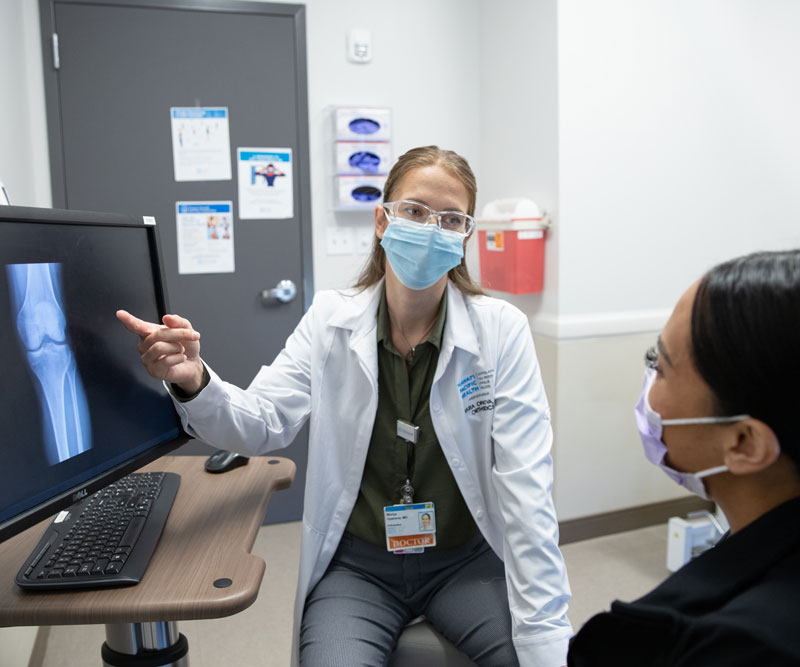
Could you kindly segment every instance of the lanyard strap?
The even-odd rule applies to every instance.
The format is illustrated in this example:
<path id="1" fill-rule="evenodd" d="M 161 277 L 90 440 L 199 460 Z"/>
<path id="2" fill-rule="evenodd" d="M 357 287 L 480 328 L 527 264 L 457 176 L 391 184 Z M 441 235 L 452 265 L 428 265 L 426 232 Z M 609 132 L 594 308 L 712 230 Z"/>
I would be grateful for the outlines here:
<path id="1" fill-rule="evenodd" d="M 418 439 L 419 427 L 399 419 L 397 421 L 397 435 L 406 441 L 406 481 L 401 487 L 401 504 L 413 504 L 414 489 L 411 485 L 410 481 L 413 476 L 415 467 L 415 445 Z"/>

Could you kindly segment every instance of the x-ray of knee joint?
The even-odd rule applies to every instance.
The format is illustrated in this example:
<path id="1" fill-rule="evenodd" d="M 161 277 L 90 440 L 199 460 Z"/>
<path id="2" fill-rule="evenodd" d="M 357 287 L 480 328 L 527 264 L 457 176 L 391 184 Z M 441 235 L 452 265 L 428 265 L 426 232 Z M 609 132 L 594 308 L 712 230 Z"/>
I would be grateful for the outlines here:
<path id="1" fill-rule="evenodd" d="M 31 370 L 36 379 L 35 386 L 41 404 L 43 437 L 47 459 L 52 466 L 91 448 L 91 428 L 88 403 L 73 352 L 70 346 L 61 294 L 61 265 L 56 263 L 7 264 L 13 314 L 16 319 L 16 331 Z"/>

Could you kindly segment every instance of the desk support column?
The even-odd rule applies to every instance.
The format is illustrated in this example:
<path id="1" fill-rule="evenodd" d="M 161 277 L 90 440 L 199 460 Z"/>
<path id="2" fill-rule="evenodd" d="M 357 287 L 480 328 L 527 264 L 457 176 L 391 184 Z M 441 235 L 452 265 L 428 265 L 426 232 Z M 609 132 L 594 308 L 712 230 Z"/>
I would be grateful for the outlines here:
<path id="1" fill-rule="evenodd" d="M 188 667 L 188 641 L 178 631 L 176 621 L 164 622 L 129 623 L 106 624 L 106 640 L 101 649 L 104 667 Z"/>

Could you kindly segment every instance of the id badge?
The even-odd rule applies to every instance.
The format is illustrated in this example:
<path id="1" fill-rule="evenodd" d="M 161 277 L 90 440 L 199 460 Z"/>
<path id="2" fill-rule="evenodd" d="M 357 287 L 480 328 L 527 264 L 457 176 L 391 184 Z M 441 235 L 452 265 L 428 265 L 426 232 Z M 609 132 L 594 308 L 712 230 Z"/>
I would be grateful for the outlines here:
<path id="1" fill-rule="evenodd" d="M 388 550 L 397 554 L 422 553 L 425 549 L 436 545 L 436 528 L 434 504 L 430 501 L 405 505 L 397 505 L 384 507 L 384 515 Z"/>

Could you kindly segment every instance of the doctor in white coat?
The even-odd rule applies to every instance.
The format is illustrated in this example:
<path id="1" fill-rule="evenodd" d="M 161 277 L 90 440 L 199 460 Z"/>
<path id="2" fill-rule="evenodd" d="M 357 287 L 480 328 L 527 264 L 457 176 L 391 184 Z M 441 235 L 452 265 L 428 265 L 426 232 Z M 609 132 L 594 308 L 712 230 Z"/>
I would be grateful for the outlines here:
<path id="1" fill-rule="evenodd" d="M 250 456 L 288 446 L 310 418 L 309 450 L 292 662 L 313 666 L 385 665 L 405 624 L 421 615 L 480 666 L 564 666 L 571 629 L 566 613 L 570 594 L 551 497 L 552 467 L 549 411 L 527 318 L 511 304 L 484 295 L 469 277 L 462 252 L 475 227 L 476 180 L 467 162 L 455 153 L 430 146 L 411 150 L 399 158 L 386 181 L 384 203 L 375 207 L 376 234 L 372 254 L 354 289 L 320 292 L 274 362 L 262 367 L 246 391 L 221 380 L 199 357 L 199 334 L 179 315 L 167 315 L 162 324 L 147 323 L 122 310 L 117 317 L 140 338 L 139 350 L 150 375 L 167 382 L 187 432 L 201 439 Z"/>

